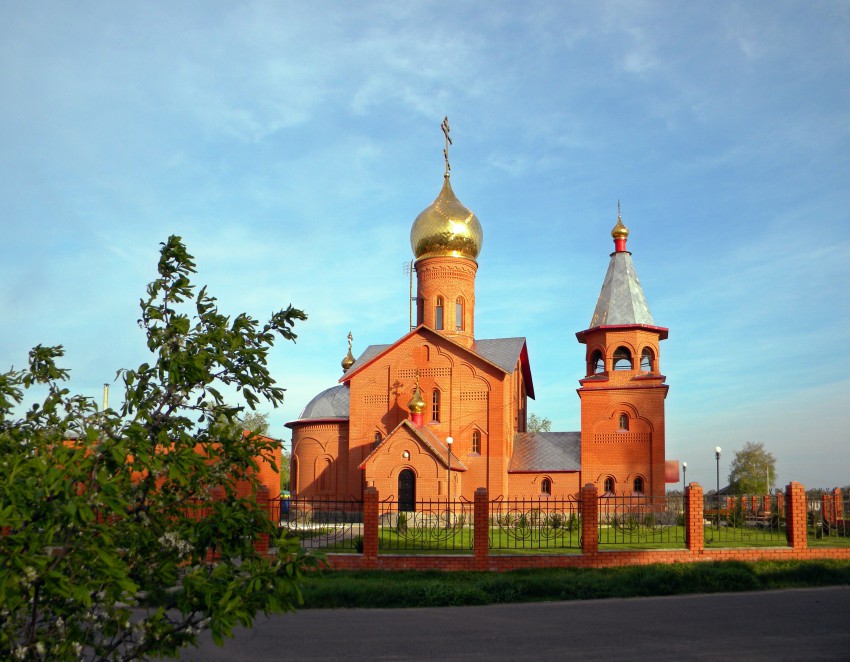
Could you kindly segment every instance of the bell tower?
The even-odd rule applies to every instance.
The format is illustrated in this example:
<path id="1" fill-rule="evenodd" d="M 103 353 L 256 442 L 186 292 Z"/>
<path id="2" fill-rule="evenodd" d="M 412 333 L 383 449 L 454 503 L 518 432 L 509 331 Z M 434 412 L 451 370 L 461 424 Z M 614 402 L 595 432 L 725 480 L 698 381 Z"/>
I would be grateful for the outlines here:
<path id="1" fill-rule="evenodd" d="M 478 218 L 456 198 L 451 186 L 448 150 L 451 142 L 447 117 L 442 124 L 445 141 L 444 155 L 445 163 L 444 183 L 436 200 L 418 215 L 411 228 L 411 246 L 416 260 L 417 288 L 416 325 L 423 324 L 467 347 L 471 347 L 474 341 L 475 278 L 477 270 L 477 259 L 483 240 L 483 233 Z"/>
<path id="2" fill-rule="evenodd" d="M 638 494 L 659 496 L 665 494 L 665 399 L 669 388 L 660 370 L 660 341 L 667 338 L 669 329 L 655 325 L 629 252 L 626 248 L 629 231 L 622 222 L 618 203 L 617 223 L 611 232 L 615 246 L 589 328 L 576 334 L 578 341 L 586 345 L 586 376 L 580 380 L 578 392 L 581 402 L 581 484 L 594 483 L 601 494 L 634 495 Z"/>

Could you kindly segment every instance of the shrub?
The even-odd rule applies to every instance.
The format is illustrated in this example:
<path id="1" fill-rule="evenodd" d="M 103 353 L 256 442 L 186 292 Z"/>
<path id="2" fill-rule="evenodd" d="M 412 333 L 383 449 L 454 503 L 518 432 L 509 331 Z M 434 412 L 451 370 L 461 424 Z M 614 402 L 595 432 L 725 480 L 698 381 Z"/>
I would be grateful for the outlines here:
<path id="1" fill-rule="evenodd" d="M 743 508 L 740 499 L 735 499 L 735 504 L 731 511 L 727 517 L 727 525 L 731 527 L 735 527 L 739 528 L 744 526 L 745 518 Z"/>
<path id="2" fill-rule="evenodd" d="M 397 533 L 402 534 L 407 532 L 408 528 L 408 520 L 409 516 L 406 512 L 400 511 L 397 516 L 396 526 L 395 528 Z"/>
<path id="3" fill-rule="evenodd" d="M 563 514 L 559 513 L 554 513 L 548 517 L 546 524 L 549 528 L 557 530 L 563 527 L 565 523 L 565 518 Z"/>

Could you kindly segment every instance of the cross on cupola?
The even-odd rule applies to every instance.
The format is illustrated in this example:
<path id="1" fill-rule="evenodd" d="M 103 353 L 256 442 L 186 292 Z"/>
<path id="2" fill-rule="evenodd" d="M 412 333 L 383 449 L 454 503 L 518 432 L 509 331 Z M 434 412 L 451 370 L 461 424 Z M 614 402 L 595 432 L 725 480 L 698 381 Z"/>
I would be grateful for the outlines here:
<path id="1" fill-rule="evenodd" d="M 450 169 L 451 171 L 448 152 L 449 146 L 453 144 L 450 135 L 450 129 L 447 116 L 445 116 L 441 126 L 443 132 L 445 137 L 445 146 L 443 151 L 445 162 L 445 174 L 444 176 L 447 180 L 450 176 Z"/>

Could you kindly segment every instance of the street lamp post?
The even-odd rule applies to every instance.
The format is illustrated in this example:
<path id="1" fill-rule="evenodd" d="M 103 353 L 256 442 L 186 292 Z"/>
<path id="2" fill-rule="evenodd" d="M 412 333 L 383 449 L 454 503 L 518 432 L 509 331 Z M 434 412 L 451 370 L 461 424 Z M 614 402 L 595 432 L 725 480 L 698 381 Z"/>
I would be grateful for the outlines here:
<path id="1" fill-rule="evenodd" d="M 683 460 L 682 464 L 683 474 L 683 493 L 687 486 L 686 474 L 687 470 L 687 462 Z"/>
<path id="2" fill-rule="evenodd" d="M 720 505 L 719 482 L 719 465 L 721 453 L 721 449 L 718 445 L 715 449 L 716 465 L 716 495 L 717 503 L 716 507 L 717 511 L 716 517 L 717 529 L 719 530 Z"/>
<path id="3" fill-rule="evenodd" d="M 453 437 L 449 436 L 446 440 L 448 448 L 448 462 L 447 485 L 447 509 L 446 524 L 447 528 L 450 526 L 451 518 L 451 447 L 453 443 Z"/>

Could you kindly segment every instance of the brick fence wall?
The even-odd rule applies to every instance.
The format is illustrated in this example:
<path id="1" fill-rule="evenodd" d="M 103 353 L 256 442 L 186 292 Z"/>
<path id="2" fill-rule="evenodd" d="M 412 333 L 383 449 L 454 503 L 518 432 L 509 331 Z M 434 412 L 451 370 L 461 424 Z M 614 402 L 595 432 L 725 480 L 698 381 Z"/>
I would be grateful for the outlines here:
<path id="1" fill-rule="evenodd" d="M 682 549 L 600 551 L 598 539 L 599 501 L 596 487 L 590 483 L 581 490 L 582 554 L 493 555 L 489 554 L 489 495 L 485 488 L 477 489 L 474 501 L 474 539 L 472 555 L 448 554 L 379 554 L 379 494 L 373 487 L 365 490 L 363 504 L 363 554 L 328 554 L 328 563 L 333 569 L 426 570 L 459 570 L 504 571 L 517 569 L 563 567 L 608 567 L 662 563 L 686 563 L 710 561 L 730 561 L 840 559 L 850 560 L 850 547 L 832 548 L 808 548 L 807 543 L 806 518 L 807 508 L 805 489 L 800 483 L 792 482 L 786 488 L 784 504 L 788 547 L 705 548 L 703 490 L 699 484 L 693 482 L 685 489 L 685 511 L 686 547 Z"/>

